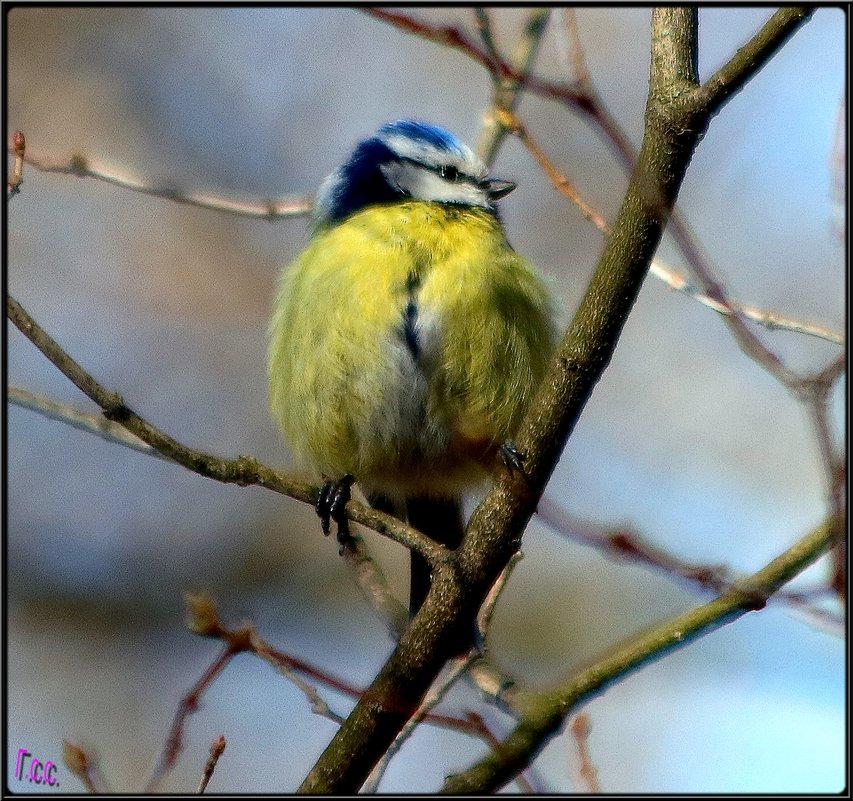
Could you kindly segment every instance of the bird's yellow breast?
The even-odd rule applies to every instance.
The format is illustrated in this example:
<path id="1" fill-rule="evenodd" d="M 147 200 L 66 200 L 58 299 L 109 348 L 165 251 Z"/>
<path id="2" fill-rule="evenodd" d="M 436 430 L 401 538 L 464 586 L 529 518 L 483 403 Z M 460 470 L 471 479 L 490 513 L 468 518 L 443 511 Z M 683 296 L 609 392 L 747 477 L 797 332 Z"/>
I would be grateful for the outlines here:
<path id="1" fill-rule="evenodd" d="M 415 493 L 449 494 L 483 476 L 483 466 L 499 443 L 512 435 L 543 374 L 553 340 L 548 294 L 533 269 L 509 247 L 498 219 L 484 210 L 414 200 L 366 208 L 335 225 L 317 230 L 306 248 L 283 273 L 271 322 L 268 361 L 271 407 L 295 456 L 318 472 L 334 478 L 350 472 L 365 486 L 398 496 Z"/>

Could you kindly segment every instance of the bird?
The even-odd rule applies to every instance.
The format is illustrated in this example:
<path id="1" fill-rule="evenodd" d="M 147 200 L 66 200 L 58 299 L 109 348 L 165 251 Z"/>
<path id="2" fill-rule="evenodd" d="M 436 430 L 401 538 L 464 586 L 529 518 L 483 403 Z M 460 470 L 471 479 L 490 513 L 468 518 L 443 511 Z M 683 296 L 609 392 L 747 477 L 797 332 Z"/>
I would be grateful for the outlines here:
<path id="1" fill-rule="evenodd" d="M 462 498 L 494 476 L 501 463 L 523 471 L 523 458 L 511 440 L 544 375 L 554 345 L 553 298 L 543 278 L 509 243 L 496 204 L 517 185 L 493 176 L 468 146 L 442 126 L 405 118 L 387 123 L 358 143 L 341 166 L 324 180 L 315 196 L 309 244 L 281 274 L 268 333 L 267 367 L 270 409 L 296 462 L 324 481 L 317 508 L 328 534 L 330 513 L 339 525 L 339 540 L 347 519 L 339 514 L 354 480 L 371 506 L 397 516 L 452 550 L 460 546 L 464 532 Z M 409 610 L 414 617 L 430 589 L 429 564 L 412 550 Z"/>

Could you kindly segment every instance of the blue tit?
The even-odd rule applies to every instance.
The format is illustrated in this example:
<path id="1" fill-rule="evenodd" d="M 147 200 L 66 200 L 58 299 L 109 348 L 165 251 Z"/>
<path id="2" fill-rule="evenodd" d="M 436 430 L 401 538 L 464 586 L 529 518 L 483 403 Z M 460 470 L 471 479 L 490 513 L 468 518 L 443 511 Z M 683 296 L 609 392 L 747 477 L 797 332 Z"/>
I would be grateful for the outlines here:
<path id="1" fill-rule="evenodd" d="M 460 544 L 464 528 L 461 495 L 484 482 L 495 469 L 503 444 L 513 435 L 544 374 L 554 343 L 551 300 L 540 276 L 508 243 L 495 203 L 516 185 L 489 176 L 484 163 L 452 133 L 434 125 L 402 119 L 385 125 L 357 145 L 345 163 L 323 182 L 316 199 L 310 243 L 282 273 L 269 330 L 268 369 L 270 407 L 296 460 L 324 480 L 353 476 L 372 506 L 391 512 L 453 550 Z M 430 586 L 428 565 L 413 552 L 410 603 L 412 615 L 419 608 Z"/>

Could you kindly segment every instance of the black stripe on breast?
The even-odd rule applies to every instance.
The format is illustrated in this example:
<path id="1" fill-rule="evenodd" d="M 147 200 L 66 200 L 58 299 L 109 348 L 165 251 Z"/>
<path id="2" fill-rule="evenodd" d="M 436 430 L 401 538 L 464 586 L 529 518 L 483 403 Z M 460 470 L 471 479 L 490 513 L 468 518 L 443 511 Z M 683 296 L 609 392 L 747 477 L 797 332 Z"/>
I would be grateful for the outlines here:
<path id="1" fill-rule="evenodd" d="M 420 343 L 419 343 L 416 329 L 418 312 L 414 298 L 410 298 L 405 307 L 403 313 L 403 337 L 406 345 L 415 360 L 420 355 Z"/>
<path id="2" fill-rule="evenodd" d="M 411 270 L 407 276 L 406 289 L 408 296 L 408 300 L 403 310 L 402 335 L 407 348 L 416 361 L 419 357 L 421 349 L 417 331 L 418 309 L 415 296 L 421 284 L 421 278 L 417 270 Z"/>

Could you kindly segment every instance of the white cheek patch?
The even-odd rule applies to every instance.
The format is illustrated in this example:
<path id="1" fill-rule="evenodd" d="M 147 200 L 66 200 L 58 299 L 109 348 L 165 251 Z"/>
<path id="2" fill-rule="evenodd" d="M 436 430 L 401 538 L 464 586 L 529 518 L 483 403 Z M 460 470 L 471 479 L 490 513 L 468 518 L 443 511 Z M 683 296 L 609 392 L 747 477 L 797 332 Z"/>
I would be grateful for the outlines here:
<path id="1" fill-rule="evenodd" d="M 452 182 L 444 179 L 434 171 L 408 161 L 400 161 L 380 165 L 380 169 L 390 185 L 401 192 L 420 200 L 476 206 L 487 208 L 491 205 L 485 190 L 466 181 Z"/>

